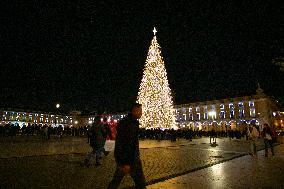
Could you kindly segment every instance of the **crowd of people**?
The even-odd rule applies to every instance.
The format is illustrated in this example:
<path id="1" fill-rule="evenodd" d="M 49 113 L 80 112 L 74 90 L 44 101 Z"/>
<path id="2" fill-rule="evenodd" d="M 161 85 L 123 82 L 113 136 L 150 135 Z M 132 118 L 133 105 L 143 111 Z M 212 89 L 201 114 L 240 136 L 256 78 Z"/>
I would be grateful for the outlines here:
<path id="1" fill-rule="evenodd" d="M 88 142 L 92 148 L 92 150 L 86 154 L 82 165 L 88 167 L 90 166 L 90 161 L 92 157 L 95 157 L 97 166 L 101 165 L 102 154 L 106 156 L 110 153 L 104 149 L 105 145 L 107 139 L 116 140 L 114 154 L 117 168 L 108 187 L 110 189 L 118 188 L 121 181 L 126 174 L 130 174 L 137 188 L 146 188 L 146 184 L 139 153 L 139 140 L 147 139 L 160 141 L 161 140 L 170 140 L 174 142 L 180 139 L 190 140 L 203 137 L 210 137 L 210 145 L 211 143 L 211 139 L 216 146 L 216 139 L 219 137 L 226 137 L 247 140 L 250 144 L 250 148 L 249 152 L 253 157 L 257 157 L 257 141 L 259 138 L 263 138 L 265 149 L 265 156 L 268 157 L 268 149 L 270 149 L 272 156 L 274 156 L 273 143 L 277 141 L 275 132 L 266 122 L 263 126 L 263 130 L 261 132 L 256 125 L 252 123 L 240 130 L 233 130 L 229 129 L 220 131 L 213 127 L 209 131 L 195 130 L 188 128 L 180 129 L 176 130 L 172 129 L 149 129 L 139 128 L 139 123 L 138 119 L 141 117 L 142 113 L 141 105 L 136 103 L 132 108 L 130 113 L 118 123 L 113 131 L 114 125 L 111 127 L 106 118 L 104 118 L 97 116 L 92 124 L 81 127 L 64 127 L 60 125 L 57 127 L 53 127 L 46 125 L 29 124 L 26 126 L 21 127 L 13 124 L 0 125 L 0 136 L 4 137 L 8 136 L 23 135 L 40 135 L 43 140 L 49 140 L 52 135 L 56 135 L 61 139 L 63 135 L 78 136 L 83 136 L 88 138 Z"/>
<path id="2" fill-rule="evenodd" d="M 248 137 L 247 136 L 247 130 L 245 129 L 241 131 L 239 130 L 226 130 L 221 131 L 215 130 L 209 130 L 209 131 L 189 129 L 189 128 L 175 130 L 173 129 L 145 129 L 141 128 L 140 130 L 140 134 L 139 135 L 140 139 L 149 139 L 164 140 L 168 140 L 175 141 L 179 139 L 186 139 L 191 140 L 195 138 L 208 137 L 209 137 L 213 135 L 217 137 L 227 137 L 232 139 L 234 138 L 239 139 Z"/>
<path id="3" fill-rule="evenodd" d="M 32 124 L 28 123 L 28 125 L 23 125 L 21 128 L 17 123 L 16 125 L 8 123 L 9 124 L 0 124 L 0 137 L 6 137 L 20 135 L 24 135 L 31 136 L 35 135 L 40 136 L 44 139 L 50 139 L 51 136 L 58 136 L 62 137 L 63 135 L 68 136 L 87 136 L 88 130 L 90 126 L 86 125 L 87 126 L 73 127 L 67 126 L 63 127 L 63 125 L 59 125 L 55 127 L 50 126 L 52 125 L 42 124 Z"/>
<path id="4" fill-rule="evenodd" d="M 181 139 L 186 139 L 191 140 L 195 138 L 208 137 L 222 138 L 227 137 L 233 139 L 233 138 L 238 139 L 248 139 L 248 133 L 249 125 L 242 130 L 231 130 L 231 129 L 219 131 L 217 130 L 211 130 L 207 131 L 201 130 L 197 130 L 186 128 L 174 130 L 175 129 L 158 129 L 160 128 L 151 129 L 139 128 L 139 139 L 167 140 L 175 141 Z M 60 125 L 56 127 L 52 127 L 51 125 L 43 124 L 32 124 L 28 123 L 28 125 L 23 125 L 21 128 L 17 123 L 16 125 L 8 123 L 9 124 L 1 125 L 0 123 L 0 137 L 22 135 L 26 135 L 30 136 L 35 135 L 41 136 L 44 139 L 50 139 L 51 136 L 60 136 L 58 137 L 67 136 L 84 136 L 89 138 L 92 125 L 88 125 L 76 127 L 72 127 L 66 126 L 64 127 Z M 115 129 L 116 125 L 111 125 L 111 131 L 112 139 L 115 139 L 116 132 Z M 255 124 L 254 126 L 260 134 L 259 128 Z M 275 135 L 275 133 L 272 134 Z"/>

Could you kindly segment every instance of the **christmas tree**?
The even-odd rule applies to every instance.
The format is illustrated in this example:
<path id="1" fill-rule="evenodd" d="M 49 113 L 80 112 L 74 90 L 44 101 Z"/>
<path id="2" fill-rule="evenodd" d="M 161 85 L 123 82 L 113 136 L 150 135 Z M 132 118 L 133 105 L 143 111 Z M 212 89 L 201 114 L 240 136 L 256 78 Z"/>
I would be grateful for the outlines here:
<path id="1" fill-rule="evenodd" d="M 140 121 L 140 127 L 145 128 L 159 128 L 170 129 L 175 127 L 175 111 L 173 105 L 172 97 L 167 78 L 167 75 L 163 59 L 161 55 L 160 47 L 157 41 L 156 33 L 156 29 L 154 27 L 154 36 L 151 43 L 148 53 L 143 73 L 143 77 L 140 86 L 138 96 L 138 103 L 142 104 L 143 111 L 142 116 L 139 121 Z"/>

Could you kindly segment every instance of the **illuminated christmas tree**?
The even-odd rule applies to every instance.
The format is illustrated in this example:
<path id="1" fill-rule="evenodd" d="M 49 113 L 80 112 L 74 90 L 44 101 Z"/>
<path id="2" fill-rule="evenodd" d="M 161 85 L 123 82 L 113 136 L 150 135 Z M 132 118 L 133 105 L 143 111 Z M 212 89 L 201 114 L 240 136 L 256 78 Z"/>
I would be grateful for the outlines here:
<path id="1" fill-rule="evenodd" d="M 140 127 L 145 128 L 161 128 L 170 129 L 175 127 L 175 112 L 172 99 L 171 92 L 167 78 L 167 75 L 163 59 L 161 55 L 160 47 L 157 41 L 156 33 L 156 29 L 154 27 L 154 36 L 151 43 L 148 53 L 144 69 L 143 76 L 140 86 L 137 101 L 142 104 L 143 110 L 142 116 L 139 121 L 140 121 Z"/>

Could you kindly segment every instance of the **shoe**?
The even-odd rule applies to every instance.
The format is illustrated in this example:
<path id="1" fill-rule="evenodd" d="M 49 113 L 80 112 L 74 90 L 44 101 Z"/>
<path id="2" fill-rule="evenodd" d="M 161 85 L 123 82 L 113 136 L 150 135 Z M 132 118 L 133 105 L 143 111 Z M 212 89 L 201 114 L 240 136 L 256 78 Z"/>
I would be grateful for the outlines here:
<path id="1" fill-rule="evenodd" d="M 106 156 L 108 156 L 110 152 L 109 151 L 105 151 L 104 154 Z"/>

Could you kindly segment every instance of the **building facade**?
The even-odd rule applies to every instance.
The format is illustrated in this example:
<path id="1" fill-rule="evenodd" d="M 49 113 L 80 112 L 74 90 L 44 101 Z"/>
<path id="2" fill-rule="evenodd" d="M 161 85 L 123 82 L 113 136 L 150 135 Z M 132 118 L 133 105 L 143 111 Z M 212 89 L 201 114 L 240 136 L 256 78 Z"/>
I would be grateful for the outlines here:
<path id="1" fill-rule="evenodd" d="M 176 118 L 177 124 L 179 128 L 190 128 L 196 130 L 201 130 L 208 131 L 212 129 L 213 126 L 215 130 L 224 131 L 229 129 L 236 130 L 241 130 L 245 128 L 249 123 L 254 122 L 262 131 L 263 124 L 267 123 L 271 125 L 277 129 L 284 129 L 283 121 L 281 117 L 282 113 L 278 111 L 277 102 L 268 96 L 264 94 L 262 89 L 259 86 L 255 95 L 209 101 L 177 105 L 175 106 L 176 112 Z"/>
<path id="2" fill-rule="evenodd" d="M 0 123 L 1 125 L 10 124 L 17 125 L 21 127 L 25 125 L 31 124 L 42 125 L 50 125 L 53 127 L 57 127 L 55 126 L 62 125 L 63 127 L 67 126 L 71 126 L 75 124 L 74 121 L 73 117 L 69 115 L 65 115 L 57 113 L 58 114 L 51 112 L 37 112 L 33 111 L 17 110 L 3 109 L 1 110 L 0 111 Z"/>
<path id="3" fill-rule="evenodd" d="M 275 100 L 264 94 L 262 89 L 259 86 L 255 95 L 209 101 L 191 103 L 185 104 L 175 105 L 176 117 L 176 128 L 190 128 L 194 130 L 210 131 L 214 126 L 215 130 L 224 131 L 229 129 L 236 130 L 241 130 L 246 127 L 249 123 L 253 122 L 262 130 L 263 123 L 267 123 L 272 126 L 277 130 L 284 130 L 284 113 L 278 111 L 277 103 Z M 96 112 L 85 114 L 83 114 L 79 111 L 72 111 L 67 115 L 51 112 L 39 112 L 19 110 L 0 109 L 0 125 L 10 124 L 17 125 L 21 127 L 28 124 L 45 125 L 56 127 L 61 124 L 64 127 L 82 127 L 92 124 L 96 115 Z M 122 113 L 107 115 L 103 115 L 108 118 L 109 121 L 117 122 L 127 115 L 127 111 Z"/>

